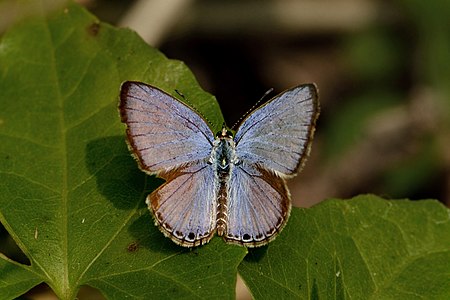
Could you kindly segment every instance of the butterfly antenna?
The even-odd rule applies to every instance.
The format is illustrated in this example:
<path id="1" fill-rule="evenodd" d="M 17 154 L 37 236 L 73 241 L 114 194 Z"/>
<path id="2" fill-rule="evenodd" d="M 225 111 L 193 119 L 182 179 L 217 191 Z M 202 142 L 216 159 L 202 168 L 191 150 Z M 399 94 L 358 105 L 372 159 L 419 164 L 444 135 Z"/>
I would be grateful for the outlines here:
<path id="1" fill-rule="evenodd" d="M 184 94 L 182 93 L 177 89 L 175 89 L 175 91 L 179 96 L 183 98 L 183 100 L 186 100 L 186 98 Z"/>
<path id="2" fill-rule="evenodd" d="M 235 122 L 231 128 L 232 130 L 236 130 L 236 126 L 240 124 L 244 118 L 245 118 L 258 107 L 263 100 L 275 89 L 271 88 L 268 90 L 267 90 L 259 100 L 245 113 Z"/>
<path id="3" fill-rule="evenodd" d="M 201 113 L 193 104 L 188 101 L 184 94 L 179 91 L 180 90 L 175 89 L 175 91 L 189 106 L 191 108 L 198 114 L 209 124 L 212 129 L 213 125 L 208 118 Z"/>

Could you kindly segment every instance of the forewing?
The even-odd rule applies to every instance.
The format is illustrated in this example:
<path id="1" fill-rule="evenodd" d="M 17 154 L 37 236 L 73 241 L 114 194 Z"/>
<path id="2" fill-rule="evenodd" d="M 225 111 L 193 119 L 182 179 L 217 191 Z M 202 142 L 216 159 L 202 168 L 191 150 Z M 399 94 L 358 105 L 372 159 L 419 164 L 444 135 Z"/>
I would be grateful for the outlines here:
<path id="1" fill-rule="evenodd" d="M 291 207 L 289 193 L 287 189 L 283 178 L 274 172 L 264 170 L 256 165 L 248 165 L 243 163 L 234 167 L 231 175 L 229 188 L 228 207 L 228 219 L 227 232 L 225 236 L 225 240 L 230 243 L 240 244 L 249 247 L 260 246 L 266 244 L 273 239 L 286 223 L 290 212 Z"/>
<path id="2" fill-rule="evenodd" d="M 299 86 L 289 90 L 275 97 L 249 115 L 242 123 L 237 132 L 235 137 L 236 147 L 236 152 L 239 160 L 251 163 L 256 163 L 268 170 L 272 170 L 287 176 L 295 174 L 303 162 L 308 153 L 314 130 L 314 125 L 319 113 L 319 107 L 316 89 L 313 84 Z"/>
<path id="3" fill-rule="evenodd" d="M 177 244 L 188 247 L 198 246 L 207 242 L 211 239 L 215 232 L 217 208 L 216 196 L 213 171 L 210 165 L 203 161 L 198 161 L 173 170 L 167 173 L 161 173 L 161 175 L 167 181 L 151 194 L 147 198 L 146 202 L 153 213 L 158 226 L 163 233 Z"/>
<path id="4" fill-rule="evenodd" d="M 204 120 L 190 108 L 170 95 L 156 88 L 143 83 L 130 81 L 124 83 L 121 88 L 121 99 L 119 108 L 122 120 L 127 126 L 127 137 L 131 150 L 136 157 L 142 169 L 151 174 L 177 167 L 185 163 L 203 159 L 209 156 L 214 135 Z"/>

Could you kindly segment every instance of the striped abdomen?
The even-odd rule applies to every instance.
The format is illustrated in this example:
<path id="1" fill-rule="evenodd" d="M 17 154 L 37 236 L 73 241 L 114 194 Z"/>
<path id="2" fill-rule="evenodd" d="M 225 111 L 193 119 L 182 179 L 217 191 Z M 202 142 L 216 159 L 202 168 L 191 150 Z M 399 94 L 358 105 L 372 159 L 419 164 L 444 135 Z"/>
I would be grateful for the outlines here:
<path id="1" fill-rule="evenodd" d="M 221 175 L 219 172 L 219 190 L 217 196 L 217 210 L 216 227 L 218 236 L 223 236 L 227 229 L 228 216 L 227 213 L 228 210 L 227 205 L 227 200 L 228 196 L 227 194 L 228 186 L 227 181 L 228 183 L 229 173 L 221 179 Z"/>

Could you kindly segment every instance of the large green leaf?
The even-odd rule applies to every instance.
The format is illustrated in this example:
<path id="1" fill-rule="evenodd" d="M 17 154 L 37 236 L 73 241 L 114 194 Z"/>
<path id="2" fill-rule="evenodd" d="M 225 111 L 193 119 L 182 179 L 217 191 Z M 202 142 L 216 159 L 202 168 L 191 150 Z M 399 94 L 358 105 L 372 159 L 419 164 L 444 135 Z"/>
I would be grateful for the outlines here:
<path id="1" fill-rule="evenodd" d="M 246 253 L 244 248 L 226 245 L 219 239 L 213 240 L 209 246 L 191 250 L 177 246 L 161 234 L 155 226 L 144 203 L 145 196 L 161 182 L 140 172 L 127 149 L 124 138 L 124 127 L 120 120 L 117 109 L 120 84 L 126 80 L 138 80 L 153 84 L 177 96 L 176 89 L 182 93 L 188 102 L 215 124 L 214 131 L 221 127 L 223 119 L 215 99 L 201 89 L 188 69 L 179 61 L 169 60 L 156 50 L 148 46 L 134 33 L 125 29 L 116 29 L 99 21 L 77 5 L 70 4 L 47 16 L 42 13 L 17 25 L 2 37 L 0 48 L 0 220 L 30 261 L 30 266 L 20 264 L 0 255 L 0 299 L 10 299 L 20 295 L 41 282 L 46 282 L 61 299 L 73 299 L 81 285 L 89 285 L 99 288 L 109 299 L 137 298 L 141 297 L 156 298 L 163 295 L 167 298 L 197 298 L 206 295 L 218 298 L 233 298 L 238 264 Z"/>
<path id="2" fill-rule="evenodd" d="M 290 299 L 294 298 L 307 299 L 450 299 L 450 211 L 436 201 L 414 201 L 400 200 L 388 201 L 370 195 L 360 196 L 348 201 L 334 200 L 324 202 L 310 209 L 294 209 L 288 225 L 276 240 L 267 247 L 251 250 L 238 269 L 256 299 Z"/>

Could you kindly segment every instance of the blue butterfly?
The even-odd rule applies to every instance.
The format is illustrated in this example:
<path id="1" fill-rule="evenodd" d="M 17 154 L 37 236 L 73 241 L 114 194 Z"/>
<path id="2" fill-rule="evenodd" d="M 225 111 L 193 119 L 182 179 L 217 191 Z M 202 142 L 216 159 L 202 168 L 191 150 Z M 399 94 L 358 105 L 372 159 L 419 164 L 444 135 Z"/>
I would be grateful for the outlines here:
<path id="1" fill-rule="evenodd" d="M 187 247 L 197 246 L 207 243 L 215 233 L 223 237 L 226 242 L 251 247 L 262 246 L 273 240 L 286 224 L 291 208 L 290 195 L 285 183 L 285 179 L 295 176 L 303 164 L 309 152 L 313 136 L 315 123 L 319 113 L 319 106 L 316 88 L 313 84 L 301 85 L 286 91 L 270 100 L 255 110 L 242 121 L 234 137 L 225 127 L 215 136 L 204 119 L 188 106 L 160 89 L 143 83 L 129 81 L 122 84 L 119 108 L 122 122 L 127 125 L 127 139 L 130 150 L 144 172 L 163 178 L 167 181 L 147 197 L 146 202 L 160 230 L 177 244 Z"/>

